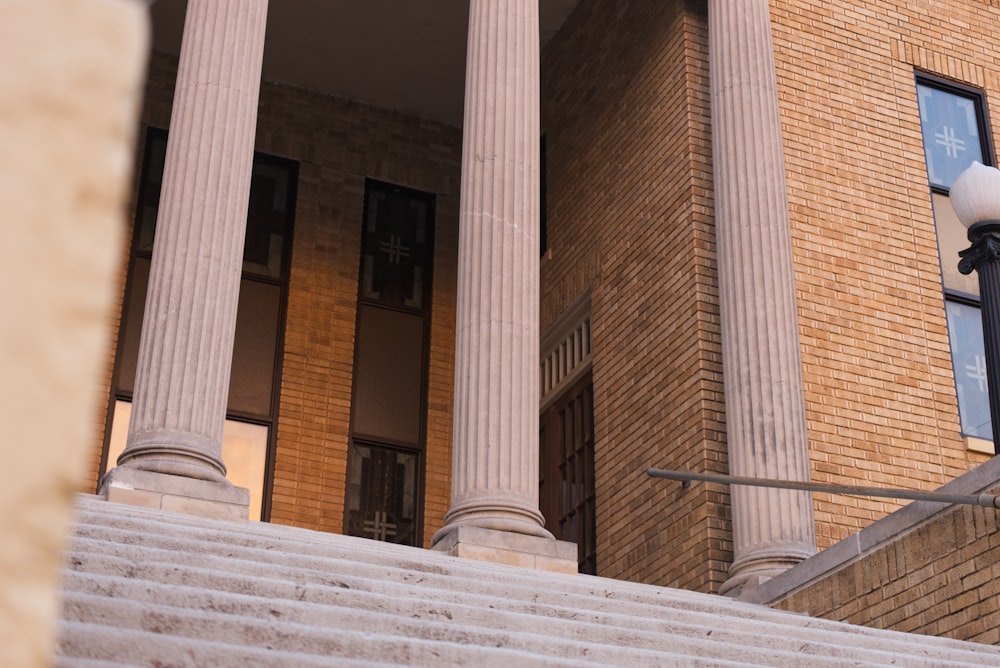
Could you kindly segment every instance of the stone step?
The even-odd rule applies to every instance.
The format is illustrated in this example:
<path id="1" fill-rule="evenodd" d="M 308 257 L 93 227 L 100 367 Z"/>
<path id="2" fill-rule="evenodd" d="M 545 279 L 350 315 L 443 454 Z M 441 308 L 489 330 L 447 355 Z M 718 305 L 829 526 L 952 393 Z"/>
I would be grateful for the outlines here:
<path id="1" fill-rule="evenodd" d="M 408 559 L 403 568 L 372 565 L 367 558 L 364 562 L 289 552 L 288 541 L 283 542 L 281 550 L 227 545 L 226 557 L 214 557 L 196 540 L 166 535 L 167 526 L 149 535 L 138 524 L 130 530 L 94 527 L 108 540 L 130 541 L 126 544 L 111 544 L 101 549 L 105 557 L 117 556 L 120 560 L 100 566 L 89 562 L 85 568 L 100 573 L 102 568 L 120 575 L 135 575 L 157 563 L 165 563 L 168 571 L 146 576 L 181 584 L 191 578 L 188 569 L 204 566 L 232 571 L 236 577 L 232 590 L 237 592 L 248 580 L 264 574 L 306 584 L 327 584 L 356 591 L 381 591 L 393 596 L 405 596 L 415 580 L 419 580 L 422 597 L 437 601 L 472 600 L 484 596 L 505 601 L 523 601 L 537 607 L 540 588 L 561 609 L 552 614 L 593 615 L 612 610 L 627 625 L 634 625 L 636 619 L 662 617 L 665 609 L 676 610 L 671 619 L 701 629 L 710 628 L 719 614 L 727 615 L 727 629 L 758 636 L 760 623 L 767 621 L 774 636 L 795 638 L 795 628 L 808 623 L 816 640 L 823 635 L 822 621 L 716 597 L 582 576 L 565 576 L 521 569 L 504 569 L 474 561 L 460 560 L 424 551 L 414 551 L 425 559 L 414 563 L 412 549 L 406 550 Z M 827 632 L 852 634 L 849 646 L 886 646 L 887 639 L 873 636 L 870 630 L 859 627 L 827 623 Z M 79 538 L 81 559 L 95 559 L 86 555 L 98 552 L 97 539 Z M 478 606 L 496 607 L 495 600 L 477 600 Z M 377 542 L 354 539 L 367 549 Z M 834 644 L 845 644 L 839 636 L 825 641 Z M 246 546 L 254 543 L 241 534 L 240 539 Z M 908 643 L 908 639 L 897 641 L 899 648 Z M 484 570 L 492 577 L 484 579 Z M 433 567 L 436 560 L 441 568 Z"/>
<path id="2" fill-rule="evenodd" d="M 166 562 L 170 555 L 145 548 L 132 559 L 82 554 L 72 556 L 73 568 L 66 576 L 65 591 L 163 603 L 183 607 L 185 600 L 197 607 L 231 611 L 257 605 L 258 611 L 294 620 L 322 614 L 309 606 L 334 606 L 338 608 L 371 611 L 411 618 L 462 620 L 463 624 L 512 630 L 541 630 L 550 635 L 597 639 L 619 645 L 627 634 L 631 646 L 654 648 L 665 646 L 724 659 L 733 649 L 719 644 L 742 646 L 747 654 L 755 654 L 758 646 L 777 664 L 783 652 L 791 653 L 784 665 L 799 666 L 799 654 L 836 654 L 840 659 L 873 658 L 873 653 L 909 649 L 903 645 L 862 636 L 845 639 L 842 630 L 811 629 L 807 638 L 795 631 L 809 618 L 779 613 L 774 616 L 793 625 L 768 623 L 768 635 L 760 634 L 763 621 L 732 616 L 722 628 L 717 628 L 720 611 L 705 612 L 677 606 L 619 602 L 602 596 L 594 601 L 580 595 L 553 603 L 548 600 L 558 595 L 558 589 L 532 591 L 533 600 L 477 591 L 473 582 L 461 589 L 419 587 L 380 580 L 350 577 L 317 570 L 285 569 L 261 575 L 259 563 L 240 560 L 225 560 L 224 565 L 242 567 L 224 571 L 210 567 L 185 565 L 182 558 Z"/>
<path id="3" fill-rule="evenodd" d="M 266 648 L 271 651 L 357 659 L 381 658 L 392 663 L 420 664 L 465 654 L 462 661 L 445 659 L 445 665 L 487 662 L 491 665 L 519 665 L 527 656 L 577 664 L 651 666 L 695 656 L 667 646 L 653 650 L 631 646 L 627 637 L 619 645 L 589 641 L 585 636 L 561 637 L 534 632 L 473 627 L 452 619 L 425 620 L 363 610 L 302 605 L 295 615 L 300 621 L 289 621 L 280 617 L 291 609 L 264 602 L 260 615 L 254 602 L 242 601 L 237 606 L 216 596 L 206 597 L 211 601 L 220 603 L 223 610 L 208 610 L 69 593 L 66 599 L 65 617 L 70 621 L 81 621 L 81 615 L 110 627 L 168 634 L 177 638 L 220 642 L 234 646 Z M 719 659 L 712 658 L 712 665 L 719 665 Z"/>
<path id="4" fill-rule="evenodd" d="M 275 591 L 270 582 L 252 581 L 256 594 L 237 594 L 198 586 L 164 585 L 147 581 L 124 581 L 114 577 L 77 574 L 67 584 L 67 619 L 87 618 L 96 603 L 89 597 L 100 596 L 181 609 L 188 607 L 227 614 L 362 631 L 369 628 L 379 628 L 382 633 L 441 640 L 442 624 L 463 631 L 460 641 L 473 632 L 483 642 L 508 644 L 510 634 L 518 634 L 520 648 L 532 635 L 540 636 L 530 650 L 544 655 L 553 638 L 568 639 L 576 648 L 596 644 L 660 651 L 668 647 L 671 652 L 721 660 L 733 655 L 734 646 L 742 649 L 743 660 L 769 661 L 773 665 L 799 666 L 803 655 L 815 656 L 814 665 L 843 665 L 844 659 L 875 659 L 878 652 L 847 647 L 838 651 L 838 645 L 774 635 L 761 638 L 759 634 L 699 624 L 684 624 L 671 619 L 654 619 L 616 615 L 593 616 L 584 611 L 570 616 L 553 616 L 552 612 L 574 613 L 540 605 L 532 609 L 504 609 L 501 599 L 485 605 L 431 602 L 413 596 L 403 597 L 337 590 L 301 598 L 288 596 L 294 590 Z M 888 664 L 894 656 L 886 650 L 881 658 Z M 596 649 L 576 657 L 596 656 Z M 823 658 L 837 653 L 836 662 Z M 568 656 L 566 648 L 561 648 L 559 656 Z"/>
<path id="5" fill-rule="evenodd" d="M 164 521 L 163 515 L 144 516 L 149 512 L 122 506 L 126 514 L 139 515 L 139 521 L 116 516 L 103 523 L 104 515 L 92 515 L 99 523 L 95 525 L 78 524 L 79 552 L 96 553 L 92 540 L 109 543 L 101 553 L 129 557 L 131 549 L 141 546 L 155 551 L 143 558 L 158 559 L 156 550 L 163 550 L 191 566 L 211 559 L 220 567 L 237 569 L 251 576 L 255 564 L 262 568 L 293 567 L 307 572 L 297 572 L 295 577 L 307 577 L 312 570 L 323 580 L 334 574 L 345 583 L 353 576 L 365 581 L 412 583 L 417 578 L 426 589 L 444 590 L 449 596 L 462 589 L 455 580 L 470 579 L 478 591 L 510 599 L 535 600 L 540 586 L 552 592 L 558 591 L 566 602 L 576 606 L 583 602 L 572 597 L 585 596 L 600 611 L 603 600 L 614 610 L 633 602 L 651 606 L 680 606 L 687 610 L 718 614 L 724 612 L 731 618 L 769 619 L 773 624 L 800 623 L 807 618 L 714 596 L 587 576 L 570 576 L 527 569 L 516 569 L 470 560 L 457 559 L 438 553 L 345 536 L 335 536 L 275 525 L 244 525 L 183 517 L 184 525 Z M 224 546 L 218 557 L 208 546 L 209 542 Z M 861 627 L 848 627 L 854 633 L 865 634 L 868 630 Z M 353 581 L 348 586 L 364 586 Z M 251 535 L 245 527 L 255 528 Z"/>
<path id="6" fill-rule="evenodd" d="M 101 624 L 65 620 L 60 623 L 60 654 L 53 664 L 58 668 L 116 668 L 122 666 L 145 666 L 177 668 L 230 668 L 267 667 L 284 668 L 292 666 L 306 668 L 331 666 L 331 658 L 300 652 L 284 652 L 253 646 L 248 647 L 194 638 L 181 638 L 155 631 L 140 631 Z M 359 667 L 399 665 L 363 658 L 363 647 L 371 648 L 370 639 L 355 638 L 344 641 L 345 650 L 339 657 L 346 659 L 351 648 L 357 656 L 350 657 L 350 665 Z"/>
<path id="7" fill-rule="evenodd" d="M 154 665 L 329 665 L 330 657 L 349 662 L 378 661 L 390 664 L 577 665 L 587 664 L 832 666 L 863 665 L 953 666 L 1000 665 L 1000 649 L 969 643 L 869 629 L 781 612 L 716 596 L 579 575 L 557 574 L 455 558 L 430 551 L 270 524 L 221 522 L 110 503 L 82 496 L 65 578 L 59 665 Z"/>
<path id="8" fill-rule="evenodd" d="M 207 558 L 215 557 L 208 544 L 219 544 L 224 559 L 237 557 L 256 563 L 319 569 L 328 576 L 333 573 L 344 576 L 355 574 L 408 583 L 418 576 L 425 587 L 436 583 L 453 593 L 455 578 L 472 578 L 478 588 L 511 598 L 520 596 L 533 599 L 540 583 L 545 586 L 558 582 L 560 591 L 569 596 L 604 597 L 617 607 L 627 600 L 657 606 L 678 604 L 688 609 L 713 613 L 726 612 L 729 617 L 747 616 L 757 619 L 770 615 L 773 623 L 788 622 L 789 614 L 758 606 L 684 590 L 673 590 L 606 578 L 570 576 L 528 569 L 513 569 L 490 563 L 454 558 L 438 553 L 348 536 L 327 534 L 291 527 L 259 523 L 242 524 L 209 520 L 191 516 L 169 515 L 141 508 L 117 505 L 113 514 L 104 511 L 106 503 L 87 496 L 88 506 L 82 509 L 78 519 L 77 536 L 130 545 L 145 545 L 179 553 L 193 565 L 203 555 Z M 848 627 L 863 635 L 867 630 L 862 627 Z M 237 548 L 242 546 L 252 551 L 242 553 Z"/>
<path id="9" fill-rule="evenodd" d="M 563 576 L 530 570 L 493 568 L 490 575 L 504 574 L 500 580 L 479 578 L 479 567 L 467 574 L 462 561 L 446 557 L 452 569 L 446 572 L 433 572 L 426 563 L 407 563 L 398 568 L 345 559 L 303 555 L 286 551 L 246 548 L 228 550 L 225 556 L 210 555 L 195 541 L 177 543 L 171 538 L 168 546 L 158 545 L 159 537 L 132 535 L 128 545 L 91 538 L 77 538 L 69 565 L 71 569 L 129 577 L 145 577 L 185 584 L 198 569 L 231 573 L 235 579 L 231 586 L 238 588 L 251 579 L 264 577 L 279 578 L 296 583 L 335 587 L 342 590 L 382 592 L 392 595 L 405 594 L 418 584 L 425 599 L 441 601 L 467 601 L 474 596 L 483 605 L 493 604 L 495 599 L 538 606 L 540 590 L 546 592 L 546 601 L 565 610 L 585 610 L 591 613 L 612 612 L 631 616 L 659 614 L 665 609 L 676 608 L 679 614 L 691 615 L 694 621 L 704 621 L 704 615 L 715 615 L 735 609 L 740 612 L 731 615 L 734 623 L 768 616 L 768 609 L 712 597 L 694 606 L 683 597 L 673 598 L 670 590 L 644 587 L 646 596 L 621 596 L 616 590 L 618 581 L 582 576 Z M 773 624 L 801 624 L 803 617 L 774 612 L 771 616 Z M 156 573 L 142 574 L 161 565 Z M 480 567 L 480 562 L 468 562 Z"/>

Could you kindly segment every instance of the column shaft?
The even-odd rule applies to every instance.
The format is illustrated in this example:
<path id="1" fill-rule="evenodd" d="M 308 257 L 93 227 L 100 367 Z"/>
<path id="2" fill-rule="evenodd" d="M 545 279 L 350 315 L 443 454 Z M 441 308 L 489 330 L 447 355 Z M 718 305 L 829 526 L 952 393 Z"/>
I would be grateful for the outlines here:
<path id="1" fill-rule="evenodd" d="M 470 10 L 465 101 L 458 282 L 452 500 L 445 527 L 435 538 L 435 543 L 459 524 L 550 538 L 538 509 L 538 421 L 537 372 L 538 365 L 539 77 L 538 0 L 472 0 Z"/>
<path id="2" fill-rule="evenodd" d="M 709 0 L 709 14 L 714 178 L 729 468 L 732 475 L 799 480 L 809 479 L 809 460 L 783 156 L 768 0 Z M 724 591 L 758 583 L 815 553 L 815 532 L 811 500 L 807 492 L 735 486 L 731 488 L 734 560 Z"/>
<path id="3" fill-rule="evenodd" d="M 188 0 L 144 319 L 127 447 L 118 460 L 120 466 L 222 482 L 226 471 L 221 456 L 246 222 L 267 8 L 267 0 Z"/>

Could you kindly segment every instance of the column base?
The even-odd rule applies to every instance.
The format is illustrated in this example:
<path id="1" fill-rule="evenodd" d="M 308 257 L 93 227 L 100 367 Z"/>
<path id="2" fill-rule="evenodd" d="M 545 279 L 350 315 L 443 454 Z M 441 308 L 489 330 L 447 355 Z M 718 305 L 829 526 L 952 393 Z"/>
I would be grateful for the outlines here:
<path id="1" fill-rule="evenodd" d="M 736 559 L 730 569 L 730 576 L 720 587 L 719 594 L 737 599 L 743 591 L 748 591 L 758 586 L 802 562 L 816 553 L 816 549 L 807 544 L 795 543 L 774 546 L 764 549 L 758 548 L 753 557 L 745 557 Z"/>
<path id="2" fill-rule="evenodd" d="M 433 545 L 432 549 L 454 556 L 561 573 L 578 573 L 578 549 L 575 543 L 536 536 L 471 526 L 457 526 L 444 535 Z"/>
<path id="3" fill-rule="evenodd" d="M 788 569 L 774 569 L 773 571 L 765 572 L 761 572 L 745 573 L 731 577 L 722 584 L 719 590 L 719 594 L 731 598 L 739 598 L 743 591 L 749 591 L 759 586 Z"/>
<path id="4" fill-rule="evenodd" d="M 237 487 L 227 481 L 217 482 L 142 470 L 120 465 L 108 472 L 101 482 L 98 495 L 109 501 L 215 519 L 247 521 L 249 514 L 249 489 Z"/>

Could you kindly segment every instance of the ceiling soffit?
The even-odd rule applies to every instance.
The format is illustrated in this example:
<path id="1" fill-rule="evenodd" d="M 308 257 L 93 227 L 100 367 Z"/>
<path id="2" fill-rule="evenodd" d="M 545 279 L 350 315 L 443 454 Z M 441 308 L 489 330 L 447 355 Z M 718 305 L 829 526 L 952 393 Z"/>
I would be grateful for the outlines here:
<path id="1" fill-rule="evenodd" d="M 462 122 L 468 0 L 270 0 L 262 79 L 311 89 L 452 124 L 458 126 Z M 157 0 L 152 7 L 154 50 L 178 55 L 187 0 Z M 540 0 L 540 27 L 542 46 L 557 31 L 579 0 Z"/>

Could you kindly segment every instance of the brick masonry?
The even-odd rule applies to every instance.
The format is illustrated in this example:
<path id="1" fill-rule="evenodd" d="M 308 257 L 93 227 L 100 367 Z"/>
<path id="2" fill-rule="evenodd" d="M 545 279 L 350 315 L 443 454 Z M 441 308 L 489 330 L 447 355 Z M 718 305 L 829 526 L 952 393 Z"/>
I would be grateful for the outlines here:
<path id="1" fill-rule="evenodd" d="M 599 551 L 604 575 L 713 590 L 731 554 L 725 489 L 663 490 L 641 477 L 646 465 L 711 471 L 726 470 L 715 286 L 705 3 L 611 3 L 594 1 L 581 5 L 543 57 L 543 114 L 548 150 L 549 258 L 543 261 L 543 327 L 588 289 L 592 297 L 597 440 Z M 921 3 L 862 3 L 772 2 L 772 20 L 787 175 L 813 480 L 933 489 L 988 459 L 965 449 L 960 436 L 935 237 L 916 102 L 916 70 L 996 91 L 996 57 L 989 47 L 997 8 L 975 2 Z M 819 548 L 825 548 L 899 507 L 897 502 L 817 494 L 814 500 Z"/>
<path id="2" fill-rule="evenodd" d="M 1000 91 L 1000 72 L 994 34 L 1000 11 L 996 2 L 771 2 L 794 250 L 813 478 L 818 481 L 933 489 L 986 461 L 988 456 L 965 450 L 960 437 L 954 383 L 943 304 L 939 264 L 958 260 L 938 257 L 916 98 L 915 73 L 923 72 L 985 91 L 991 128 L 1000 127 L 996 106 L 989 103 Z M 1000 544 L 996 510 L 963 506 L 916 525 L 901 524 L 871 551 L 781 600 L 778 607 L 860 624 L 993 643 L 1000 641 L 1000 616 L 997 612 L 997 550 Z M 831 546 L 900 506 L 894 501 L 818 495 L 814 498 L 819 546 Z"/>
<path id="3" fill-rule="evenodd" d="M 999 93 L 994 28 L 999 18 L 997 8 L 982 2 L 825 2 L 800 0 L 770 3 L 785 150 L 813 480 L 933 489 L 986 460 L 987 456 L 965 451 L 960 437 L 954 383 L 943 304 L 939 262 L 957 262 L 957 258 L 938 258 L 916 97 L 915 72 L 923 71 L 986 90 L 988 97 Z M 827 547 L 899 506 L 893 502 L 816 494 L 814 499 L 819 547 Z M 993 127 L 1000 127 L 994 106 Z"/>
<path id="4" fill-rule="evenodd" d="M 275 522 L 327 531 L 342 531 L 352 379 L 359 254 L 365 178 L 372 178 L 436 194 L 436 225 L 426 441 L 424 543 L 441 525 L 450 500 L 451 448 L 451 420 L 454 332 L 454 298 L 461 141 L 460 131 L 449 126 L 266 81 L 261 88 L 256 151 L 298 161 L 299 170 L 270 519 Z M 171 57 L 153 54 L 142 122 L 149 127 L 168 127 L 176 62 Z M 100 464 L 100 447 L 91 458 L 91 480 L 95 487 Z M 107 403 L 98 422 L 99 444 L 103 439 Z M 110 387 L 114 347 L 109 355 L 106 383 Z"/>
<path id="5" fill-rule="evenodd" d="M 858 559 L 772 604 L 777 608 L 805 613 L 814 616 L 881 628 L 995 644 L 1000 643 L 1000 610 L 996 605 L 1000 591 L 1000 564 L 997 560 L 1000 538 L 997 510 L 972 506 L 959 506 L 922 525 L 905 532 Z"/>
<path id="6" fill-rule="evenodd" d="M 711 486 L 688 490 L 646 478 L 647 467 L 726 471 L 726 457 L 712 199 L 707 58 L 707 19 L 701 2 L 626 3 L 603 0 L 583 3 L 543 53 L 542 110 L 548 158 L 548 256 L 542 264 L 542 330 L 583 293 L 591 291 L 596 444 L 598 571 L 601 575 L 713 591 L 724 580 L 731 555 L 727 489 Z"/>
<path id="7" fill-rule="evenodd" d="M 697 484 L 687 490 L 644 476 L 647 466 L 723 473 L 727 471 L 715 259 L 706 2 L 691 0 L 642 2 L 584 0 L 542 54 L 542 123 L 547 141 L 549 253 L 542 261 L 542 331 L 587 291 L 592 305 L 599 574 L 713 592 L 724 580 L 732 554 L 727 488 Z M 849 2 L 790 1 L 771 4 L 793 247 L 813 480 L 933 489 L 987 459 L 965 450 L 960 437 L 934 230 L 918 117 L 914 72 L 927 72 L 986 90 L 988 101 L 1000 91 L 1000 52 L 991 46 L 1000 13 L 997 3 L 968 0 Z M 461 132 L 457 128 L 266 81 L 262 87 L 257 149 L 300 162 L 271 520 L 332 532 L 341 530 L 353 360 L 359 239 L 365 176 L 437 193 L 437 227 L 427 428 L 425 543 L 442 522 L 449 502 L 455 282 Z M 826 548 L 899 507 L 895 502 L 815 495 L 818 546 Z M 150 126 L 168 126 L 174 63 L 154 54 L 143 121 Z M 91 481 L 95 487 L 107 405 L 97 419 Z"/>

